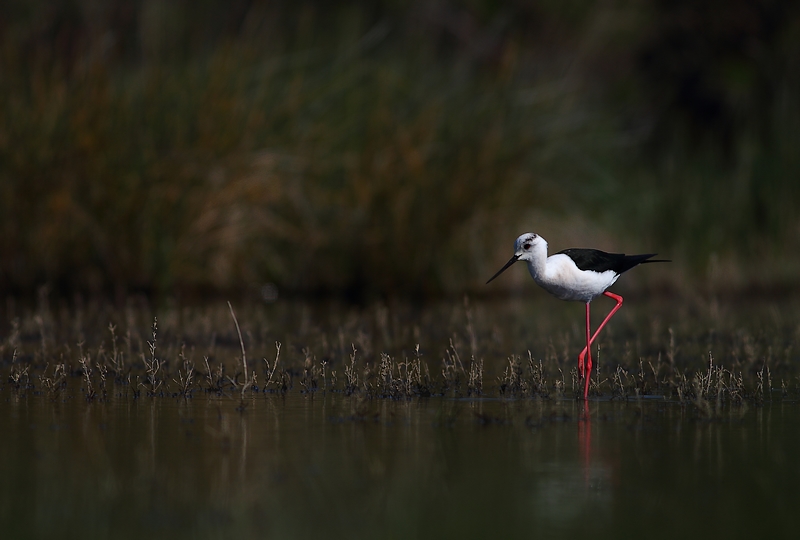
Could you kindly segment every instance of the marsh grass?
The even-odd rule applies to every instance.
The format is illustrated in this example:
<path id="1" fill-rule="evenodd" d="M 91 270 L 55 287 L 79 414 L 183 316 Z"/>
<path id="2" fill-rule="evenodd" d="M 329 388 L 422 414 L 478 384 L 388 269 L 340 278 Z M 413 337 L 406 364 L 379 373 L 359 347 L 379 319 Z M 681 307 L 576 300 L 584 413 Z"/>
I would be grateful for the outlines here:
<path id="1" fill-rule="evenodd" d="M 175 65 L 156 61 L 108 66 L 101 56 L 75 74 L 63 65 L 4 66 L 18 84 L 0 84 L 0 96 L 15 107 L 0 109 L 6 128 L 0 136 L 0 155 L 10 156 L 0 174 L 4 187 L 3 202 L 24 200 L 37 210 L 33 214 L 7 203 L 3 208 L 4 227 L 29 231 L 14 245 L 0 245 L 4 253 L 22 250 L 21 268 L 6 268 L 10 285 L 31 287 L 26 270 L 61 287 L 117 292 L 138 286 L 155 291 L 225 289 L 243 283 L 257 287 L 265 278 L 280 284 L 282 291 L 357 291 L 367 275 L 373 291 L 416 288 L 417 294 L 443 289 L 443 278 L 429 271 L 439 251 L 465 232 L 481 200 L 504 202 L 509 196 L 503 187 L 520 182 L 525 162 L 541 136 L 528 130 L 520 109 L 545 112 L 552 103 L 521 104 L 511 84 L 491 84 L 477 76 L 462 77 L 426 60 L 427 52 L 372 47 L 368 38 L 350 44 L 351 35 L 329 36 L 329 40 L 348 45 L 292 52 L 241 39 Z M 41 241 L 54 265 L 45 271 L 43 257 L 32 243 Z M 369 256 L 385 244 L 394 246 L 381 258 Z M 36 197 L 25 188 L 30 177 L 37 177 Z M 446 273 L 457 274 L 463 255 Z M 309 263 L 316 258 L 328 261 L 324 268 Z"/>
<path id="2" fill-rule="evenodd" d="M 669 2 L 644 11 L 640 6 L 456 2 L 374 2 L 348 6 L 318 2 L 251 3 L 243 12 L 222 2 L 204 2 L 202 8 L 171 2 L 67 2 L 28 1 L 6 6 L 0 46 L 0 288 L 28 294 L 45 282 L 61 293 L 105 291 L 121 301 L 130 290 L 156 293 L 261 290 L 265 295 L 330 293 L 363 300 L 376 296 L 450 294 L 477 288 L 521 230 L 534 228 L 558 246 L 592 243 L 605 250 L 656 249 L 674 260 L 675 271 L 658 274 L 652 281 L 685 291 L 700 280 L 704 291 L 746 286 L 792 287 L 800 274 L 798 236 L 798 77 L 792 17 L 775 16 L 767 25 L 776 36 L 751 35 L 762 56 L 727 50 L 729 37 L 761 26 L 734 18 L 708 26 L 720 29 L 721 59 L 710 40 L 704 75 L 738 126 L 733 135 L 710 132 L 697 144 L 690 113 L 664 106 L 676 81 L 646 86 L 637 67 L 646 52 L 674 60 L 669 43 L 700 40 L 665 39 L 667 51 L 651 51 L 653 41 L 683 29 Z M 714 142 L 725 135 L 731 138 L 729 159 Z M 669 134 L 655 142 L 655 124 Z"/>
<path id="3" fill-rule="evenodd" d="M 153 311 L 146 303 L 132 299 L 122 311 L 103 304 L 52 309 L 46 304 L 10 315 L 0 347 L 1 391 L 53 400 L 81 398 L 94 403 L 130 399 L 191 399 L 200 394 L 238 400 L 242 411 L 260 395 L 300 392 L 310 398 L 319 393 L 336 393 L 362 400 L 407 400 L 438 396 L 454 398 L 549 401 L 578 399 L 582 387 L 573 358 L 581 346 L 581 330 L 577 327 L 553 341 L 563 323 L 558 312 L 541 312 L 533 319 L 520 315 L 518 307 L 476 303 L 439 304 L 423 309 L 382 305 L 361 309 L 288 303 L 280 305 L 244 304 L 234 312 L 232 305 L 186 308 L 175 305 Z M 651 320 L 643 326 L 633 312 L 611 325 L 598 347 L 590 388 L 591 398 L 629 401 L 643 399 L 670 400 L 692 408 L 703 418 L 718 418 L 731 407 L 758 406 L 766 401 L 800 399 L 800 389 L 794 343 L 800 331 L 792 324 L 794 309 L 790 303 L 777 310 L 769 305 L 775 324 L 760 328 L 755 319 L 745 323 L 732 311 L 727 318 L 712 310 L 666 327 Z M 467 343 L 472 352 L 469 362 L 462 360 L 461 343 Z M 520 342 L 528 344 L 523 355 L 513 352 Z M 528 325 L 540 328 L 532 339 Z M 120 334 L 125 336 L 124 347 L 117 341 Z"/>

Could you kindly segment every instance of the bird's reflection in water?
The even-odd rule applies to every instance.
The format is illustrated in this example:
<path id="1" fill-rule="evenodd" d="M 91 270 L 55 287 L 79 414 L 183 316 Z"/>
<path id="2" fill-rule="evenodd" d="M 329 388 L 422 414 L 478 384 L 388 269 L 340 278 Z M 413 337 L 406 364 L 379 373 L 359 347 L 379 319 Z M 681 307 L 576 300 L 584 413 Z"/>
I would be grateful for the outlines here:
<path id="1" fill-rule="evenodd" d="M 588 489 L 590 482 L 591 460 L 591 420 L 588 401 L 584 400 L 582 404 L 582 408 L 578 422 L 578 441 L 585 485 Z"/>
<path id="2" fill-rule="evenodd" d="M 605 459 L 592 435 L 592 410 L 589 402 L 584 401 L 575 404 L 573 419 L 577 419 L 577 434 L 573 424 L 560 426 L 565 429 L 565 435 L 572 433 L 571 438 L 575 449 L 572 460 L 568 458 L 566 452 L 559 452 L 546 462 L 539 465 L 533 490 L 533 506 L 537 515 L 548 522 L 567 526 L 575 520 L 584 517 L 589 513 L 602 519 L 602 514 L 611 507 L 614 495 L 613 484 L 614 473 L 613 462 Z"/>

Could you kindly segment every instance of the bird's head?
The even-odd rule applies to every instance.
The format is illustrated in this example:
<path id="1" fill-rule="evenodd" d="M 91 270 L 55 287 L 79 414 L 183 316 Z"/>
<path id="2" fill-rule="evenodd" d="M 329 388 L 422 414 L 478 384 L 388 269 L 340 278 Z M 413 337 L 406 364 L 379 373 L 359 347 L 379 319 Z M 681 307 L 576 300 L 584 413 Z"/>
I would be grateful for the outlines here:
<path id="1" fill-rule="evenodd" d="M 524 233 L 517 238 L 515 242 L 515 262 L 519 260 L 524 261 L 532 260 L 537 247 L 542 244 L 546 245 L 547 244 L 542 237 L 534 233 Z"/>
<path id="2" fill-rule="evenodd" d="M 528 261 L 534 259 L 537 248 L 543 244 L 546 249 L 546 241 L 538 235 L 534 233 L 524 233 L 517 238 L 515 242 L 515 253 L 507 263 L 491 278 L 486 282 L 487 284 L 497 277 L 514 263 L 518 261 Z"/>

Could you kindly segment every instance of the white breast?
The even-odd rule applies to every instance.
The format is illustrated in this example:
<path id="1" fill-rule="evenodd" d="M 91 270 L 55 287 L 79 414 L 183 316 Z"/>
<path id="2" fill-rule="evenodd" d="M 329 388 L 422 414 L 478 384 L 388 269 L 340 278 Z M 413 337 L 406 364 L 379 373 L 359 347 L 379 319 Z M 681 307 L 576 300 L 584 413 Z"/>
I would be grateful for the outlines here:
<path id="1" fill-rule="evenodd" d="M 529 269 L 534 280 L 543 288 L 561 300 L 589 302 L 594 298 L 602 293 L 616 281 L 619 275 L 611 270 L 603 272 L 581 271 L 566 254 L 556 254 L 547 258 L 544 275 L 537 275 L 529 265 Z"/>

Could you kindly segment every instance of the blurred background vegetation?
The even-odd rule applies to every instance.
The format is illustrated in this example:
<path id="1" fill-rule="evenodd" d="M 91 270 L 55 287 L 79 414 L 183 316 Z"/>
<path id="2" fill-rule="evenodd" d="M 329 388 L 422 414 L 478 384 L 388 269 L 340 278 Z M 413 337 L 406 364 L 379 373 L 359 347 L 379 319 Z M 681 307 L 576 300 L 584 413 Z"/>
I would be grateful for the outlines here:
<path id="1" fill-rule="evenodd" d="M 800 284 L 800 3 L 774 0 L 641 0 L 621 1 L 365 0 L 360 2 L 225 0 L 7 0 L 0 5 L 0 291 L 24 295 L 45 284 L 63 294 L 199 294 L 259 289 L 272 282 L 283 295 L 342 295 L 352 299 L 399 295 L 427 296 L 482 291 L 484 280 L 509 258 L 515 236 L 531 229 L 547 238 L 553 250 L 587 245 L 611 251 L 656 251 L 675 260 L 670 269 L 640 273 L 644 285 L 678 288 L 681 281 L 737 290 L 758 287 L 787 292 Z M 526 276 L 520 271 L 496 288 L 517 286 Z"/>

